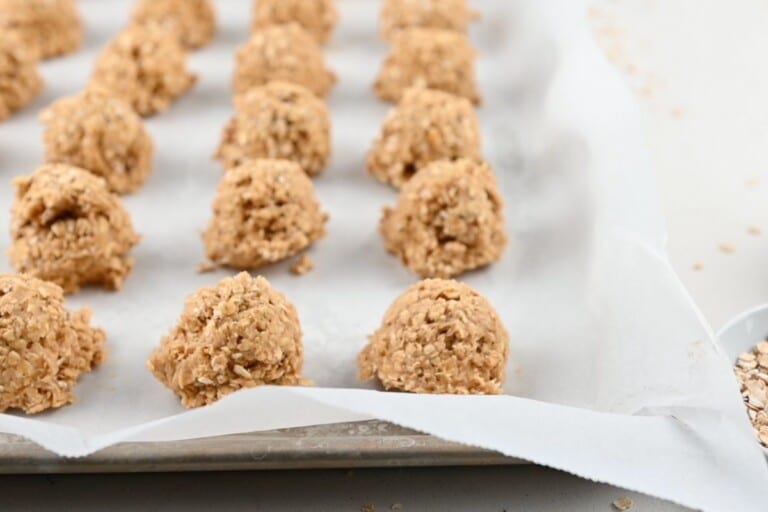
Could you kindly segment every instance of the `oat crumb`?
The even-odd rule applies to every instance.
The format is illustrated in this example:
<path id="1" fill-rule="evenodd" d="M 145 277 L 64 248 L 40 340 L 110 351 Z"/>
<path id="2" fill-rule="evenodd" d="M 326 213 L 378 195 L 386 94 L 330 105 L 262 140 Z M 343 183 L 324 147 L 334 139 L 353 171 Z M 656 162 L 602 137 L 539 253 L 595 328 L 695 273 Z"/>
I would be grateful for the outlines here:
<path id="1" fill-rule="evenodd" d="M 391 510 L 394 511 L 399 511 L 403 510 L 403 507 L 401 503 L 395 503 L 391 506 Z"/>
<path id="2" fill-rule="evenodd" d="M 761 181 L 759 177 L 751 177 L 746 180 L 746 185 L 749 187 L 753 188 L 759 186 Z"/>
<path id="3" fill-rule="evenodd" d="M 748 227 L 748 232 L 753 235 L 761 235 L 762 233 L 762 228 L 756 225 L 752 225 Z"/>
<path id="4" fill-rule="evenodd" d="M 361 512 L 375 512 L 375 506 L 372 504 L 370 503 L 366 503 L 361 506 Z"/>
<path id="5" fill-rule="evenodd" d="M 614 501 L 612 504 L 615 509 L 621 511 L 625 511 L 629 510 L 633 507 L 634 503 L 631 499 L 627 497 L 623 497 Z"/>
<path id="6" fill-rule="evenodd" d="M 674 107 L 670 109 L 670 114 L 673 118 L 678 119 L 683 118 L 685 113 L 683 109 L 679 107 Z"/>
<path id="7" fill-rule="evenodd" d="M 303 275 L 311 271 L 314 267 L 314 263 L 307 254 L 303 254 L 293 264 L 290 269 L 293 274 L 299 276 Z"/>
<path id="8" fill-rule="evenodd" d="M 704 267 L 703 263 L 699 262 L 695 262 L 692 266 L 692 269 L 695 271 L 702 271 Z"/>
<path id="9" fill-rule="evenodd" d="M 211 262 L 207 261 L 206 262 L 202 262 L 198 264 L 197 268 L 197 272 L 201 274 L 208 273 L 215 271 L 217 269 L 217 265 Z"/>
<path id="10" fill-rule="evenodd" d="M 728 242 L 724 242 L 719 244 L 719 248 L 722 252 L 730 254 L 735 252 L 735 247 L 732 243 Z"/>

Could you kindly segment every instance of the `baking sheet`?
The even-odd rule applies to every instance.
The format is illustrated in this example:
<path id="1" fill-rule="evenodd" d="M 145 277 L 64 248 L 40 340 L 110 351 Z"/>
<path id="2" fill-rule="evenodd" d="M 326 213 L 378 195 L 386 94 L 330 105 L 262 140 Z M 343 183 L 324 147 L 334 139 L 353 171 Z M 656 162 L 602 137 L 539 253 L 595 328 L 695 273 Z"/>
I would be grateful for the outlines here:
<path id="1" fill-rule="evenodd" d="M 499 265 L 462 277 L 495 304 L 513 338 L 505 397 L 453 397 L 382 393 L 356 380 L 355 357 L 393 299 L 417 279 L 384 251 L 376 229 L 381 207 L 396 200 L 394 192 L 368 177 L 363 161 L 388 107 L 375 99 L 370 87 L 386 49 L 375 37 L 378 1 L 340 0 L 342 21 L 326 55 L 341 80 L 329 100 L 334 124 L 334 158 L 325 174 L 315 180 L 319 198 L 330 215 L 329 235 L 310 251 L 317 269 L 299 279 L 287 273 L 287 263 L 263 270 L 264 275 L 297 306 L 305 333 L 305 372 L 316 388 L 261 388 L 238 393 L 210 407 L 189 412 L 145 370 L 145 359 L 179 315 L 185 295 L 230 273 L 195 274 L 203 255 L 199 232 L 206 224 L 220 171 L 212 157 L 222 126 L 231 114 L 229 81 L 234 48 L 247 38 L 248 2 L 219 1 L 220 32 L 212 46 L 191 56 L 190 66 L 201 75 L 196 88 L 169 111 L 146 122 L 158 146 L 153 175 L 142 191 L 124 199 L 144 240 L 135 252 L 136 268 L 119 294 L 89 290 L 69 299 L 70 306 L 91 305 L 95 322 L 108 331 L 109 361 L 78 384 L 76 405 L 33 417 L 0 415 L 0 431 L 23 435 L 62 455 L 79 456 L 122 441 L 163 441 L 378 418 L 460 442 L 494 450 L 708 510 L 759 510 L 760 491 L 768 484 L 768 471 L 752 438 L 727 362 L 714 350 L 710 332 L 664 257 L 664 230 L 634 102 L 597 51 L 586 29 L 584 3 L 566 0 L 543 2 L 484 0 L 474 2 L 484 17 L 471 36 L 482 52 L 478 74 L 486 101 L 480 112 L 486 158 L 496 170 L 507 205 L 508 230 L 513 241 Z M 48 87 L 36 104 L 0 127 L 0 225 L 7 225 L 13 175 L 32 172 L 43 156 L 35 112 L 53 100 L 83 87 L 98 49 L 127 21 L 130 1 L 80 0 L 88 29 L 86 48 L 74 56 L 42 64 Z M 687 477 L 683 480 L 664 477 L 660 468 Z"/>

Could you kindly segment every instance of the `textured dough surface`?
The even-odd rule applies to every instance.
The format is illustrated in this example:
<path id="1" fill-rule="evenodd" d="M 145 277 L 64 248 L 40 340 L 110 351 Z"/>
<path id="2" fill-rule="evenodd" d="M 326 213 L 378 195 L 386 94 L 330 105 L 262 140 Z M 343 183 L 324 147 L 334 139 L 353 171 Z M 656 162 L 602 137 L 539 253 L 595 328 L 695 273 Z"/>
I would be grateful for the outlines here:
<path id="1" fill-rule="evenodd" d="M 157 27 L 174 34 L 182 45 L 189 49 L 198 49 L 208 44 L 213 39 L 216 29 L 216 19 L 215 10 L 211 0 L 138 0 L 133 11 L 132 18 L 134 24 Z"/>
<path id="2" fill-rule="evenodd" d="M 185 93 L 196 81 L 196 76 L 187 70 L 186 55 L 183 48 L 173 35 L 156 28 L 134 25 L 124 30 L 109 43 L 97 58 L 90 86 L 103 89 L 126 101 L 140 116 L 147 116 L 166 110 L 172 102 Z"/>
<path id="3" fill-rule="evenodd" d="M 217 264 L 241 270 L 253 269 L 288 258 L 306 248 L 325 235 L 325 226 L 328 216 L 323 212 L 315 195 L 313 184 L 298 164 L 285 160 L 251 160 L 226 172 L 219 185 L 213 205 L 213 216 L 203 236 L 207 257 Z"/>
<path id="4" fill-rule="evenodd" d="M 64 163 L 83 168 L 105 180 L 112 191 L 123 194 L 135 191 L 144 183 L 150 174 L 154 149 L 152 141 L 140 118 L 126 102 L 105 92 L 93 88 L 75 95 L 58 100 L 40 114 L 40 119 L 45 126 L 43 137 L 46 161 L 50 163 Z"/>
<path id="5" fill-rule="evenodd" d="M 398 256 L 404 265 L 423 277 L 453 277 L 499 260 L 507 243 L 503 215 L 503 201 L 491 169 L 484 163 L 462 159 L 454 162 L 437 161 L 423 168 L 402 188 L 394 208 L 385 208 L 380 227 L 387 250 Z"/>
<path id="6" fill-rule="evenodd" d="M 11 233 L 12 244 L 8 252 L 12 264 L 18 271 L 59 284 L 67 294 L 75 292 L 83 285 L 98 285 L 115 290 L 120 288 L 134 265 L 129 252 L 140 240 L 133 228 L 129 214 L 121 204 L 119 197 L 110 192 L 104 180 L 82 169 L 64 164 L 45 164 L 30 176 L 15 178 L 14 183 L 17 189 L 15 201 L 12 208 Z"/>
<path id="7" fill-rule="evenodd" d="M 0 30 L 0 121 L 4 120 L 13 113 L 27 105 L 39 94 L 43 87 L 43 81 L 37 67 L 37 62 L 32 54 L 27 49 L 18 35 L 11 32 L 4 32 Z"/>
<path id="8" fill-rule="evenodd" d="M 298 163 L 309 176 L 318 175 L 325 167 L 331 154 L 331 128 L 330 115 L 325 103 L 304 87 L 286 82 L 271 82 L 263 86 L 255 87 L 235 98 L 236 113 L 224 128 L 216 156 L 225 168 L 231 168 L 251 159 L 265 158 L 289 160 Z"/>
<path id="9" fill-rule="evenodd" d="M 380 26 L 382 37 L 387 40 L 391 39 L 396 32 L 409 28 L 429 28 L 449 30 L 466 33 L 470 22 L 478 16 L 469 7 L 467 0 L 385 0 L 382 6 L 380 21 Z"/>
<path id="10" fill-rule="evenodd" d="M 226 278 L 213 287 L 202 288 L 187 298 L 180 319 L 149 358 L 148 368 L 164 384 L 180 396 L 184 406 L 191 408 L 209 404 L 236 390 L 262 385 L 298 385 L 306 383 L 301 376 L 303 360 L 302 332 L 295 307 L 263 277 L 254 278 L 244 272 L 232 278 Z"/>
<path id="11" fill-rule="evenodd" d="M 374 86 L 375 93 L 385 101 L 398 101 L 407 88 L 417 86 L 440 90 L 464 97 L 476 104 L 480 103 L 481 98 L 477 88 L 475 76 L 475 64 L 476 52 L 465 34 L 447 30 L 412 28 L 400 31 L 393 35 L 391 50 L 383 62 Z"/>
<path id="12" fill-rule="evenodd" d="M 370 338 L 369 343 L 359 355 L 360 379 L 365 380 L 378 379 L 385 389 L 422 393 L 459 394 L 501 394 L 509 350 L 509 336 L 496 311 L 484 297 L 467 285 L 452 280 L 428 279 L 411 286 L 396 300 L 385 314 L 382 325 Z"/>
<path id="13" fill-rule="evenodd" d="M 75 0 L 0 0 L 0 32 L 8 32 L 15 33 L 22 41 L 24 46 L 35 58 L 45 59 L 59 56 L 74 52 L 81 44 L 83 39 L 83 28 Z"/>
<path id="14" fill-rule="evenodd" d="M 284 81 L 304 86 L 320 97 L 326 97 L 336 80 L 334 73 L 327 69 L 321 47 L 308 32 L 295 23 L 279 25 L 271 25 L 254 32 L 248 41 L 237 50 L 233 86 L 236 94 L 241 94 L 253 87 L 264 85 L 271 81 Z"/>
<path id="15" fill-rule="evenodd" d="M 19 409 L 29 414 L 38 413 L 51 408 L 57 408 L 76 401 L 72 391 L 80 375 L 89 371 L 104 360 L 105 353 L 103 346 L 106 336 L 103 330 L 90 326 L 91 312 L 86 308 L 74 313 L 64 309 L 62 289 L 57 285 L 24 275 L 0 274 L 0 411 Z"/>
<path id="16" fill-rule="evenodd" d="M 400 187 L 424 166 L 436 160 L 455 160 L 459 158 L 481 159 L 481 139 L 479 123 L 472 104 L 464 98 L 440 91 L 418 88 L 409 88 L 404 93 L 398 105 L 389 112 L 383 123 L 381 132 L 367 158 L 367 170 L 382 182 Z"/>
<path id="17" fill-rule="evenodd" d="M 335 0 L 254 0 L 253 5 L 253 17 L 252 28 L 254 32 L 272 25 L 290 23 L 296 23 L 309 32 L 318 43 L 323 44 L 328 40 L 334 27 L 338 20 L 338 11 L 335 4 Z"/>

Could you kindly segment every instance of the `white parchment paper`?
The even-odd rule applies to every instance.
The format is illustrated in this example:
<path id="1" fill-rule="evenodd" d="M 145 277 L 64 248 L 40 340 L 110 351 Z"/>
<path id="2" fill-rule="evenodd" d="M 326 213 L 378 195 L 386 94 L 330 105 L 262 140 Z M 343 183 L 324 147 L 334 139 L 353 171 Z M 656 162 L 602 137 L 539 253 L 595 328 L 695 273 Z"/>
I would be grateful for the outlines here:
<path id="1" fill-rule="evenodd" d="M 471 33 L 482 54 L 478 72 L 486 102 L 480 110 L 486 156 L 496 170 L 507 202 L 508 231 L 514 240 L 501 263 L 463 278 L 494 302 L 513 338 L 505 397 L 425 396 L 379 392 L 356 380 L 355 357 L 393 299 L 417 279 L 384 251 L 376 229 L 381 207 L 395 201 L 395 193 L 366 175 L 363 159 L 388 107 L 375 99 L 370 86 L 386 49 L 376 38 L 377 1 L 340 0 L 342 21 L 326 53 L 340 80 L 330 99 L 334 125 L 334 158 L 325 174 L 315 180 L 319 196 L 330 215 L 329 235 L 310 251 L 317 268 L 301 279 L 288 274 L 287 263 L 263 270 L 266 276 L 297 305 L 305 333 L 306 373 L 317 388 L 258 388 L 237 393 L 212 406 L 188 412 L 145 368 L 145 359 L 180 314 L 184 297 L 200 286 L 213 284 L 228 273 L 196 274 L 195 267 L 204 259 L 200 237 L 221 172 L 211 158 L 222 126 L 231 114 L 229 81 L 235 47 L 248 37 L 249 2 L 219 0 L 220 28 L 215 44 L 190 56 L 190 66 L 201 75 L 196 88 L 164 114 L 147 121 L 157 146 L 153 176 L 140 192 L 124 199 L 144 240 L 135 252 L 137 267 L 119 294 L 90 289 L 67 300 L 71 307 L 91 305 L 95 323 L 108 330 L 109 360 L 77 385 L 77 404 L 37 416 L 0 415 L 0 431 L 23 435 L 64 456 L 82 456 L 121 441 L 161 441 L 374 418 L 380 418 L 449 439 L 494 450 L 706 510 L 765 510 L 768 470 L 754 440 L 726 360 L 714 349 L 711 333 L 672 270 L 664 254 L 665 233 L 633 99 L 596 49 L 587 28 L 582 1 L 474 0 L 484 19 Z M 36 112 L 59 96 L 73 93 L 85 84 L 96 52 L 128 20 L 128 0 L 80 0 L 88 31 L 86 48 L 75 55 L 42 64 L 48 88 L 32 107 L 0 126 L 0 226 L 7 226 L 13 176 L 32 172 L 43 157 Z M 0 244 L 5 251 L 10 241 L 4 232 Z M 11 270 L 3 259 L 0 270 Z"/>

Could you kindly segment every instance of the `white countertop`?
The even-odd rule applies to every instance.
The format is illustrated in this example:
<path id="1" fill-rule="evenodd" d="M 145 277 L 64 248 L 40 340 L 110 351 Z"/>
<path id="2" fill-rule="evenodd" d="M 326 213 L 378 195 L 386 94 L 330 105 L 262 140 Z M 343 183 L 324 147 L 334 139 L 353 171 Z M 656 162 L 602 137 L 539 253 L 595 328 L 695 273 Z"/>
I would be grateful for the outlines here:
<path id="1" fill-rule="evenodd" d="M 720 0 L 597 0 L 592 16 L 608 54 L 624 70 L 643 107 L 649 144 L 653 152 L 669 228 L 671 261 L 714 329 L 742 310 L 768 300 L 768 265 L 762 266 L 768 251 L 768 80 L 764 54 L 768 44 L 768 3 L 758 0 L 727 3 Z M 13 477 L 0 478 L 0 510 L 36 510 L 54 507 L 58 510 L 101 510 L 108 502 L 110 510 L 213 510 L 355 511 L 370 503 L 380 512 L 399 502 L 403 510 L 468 511 L 538 510 L 609 511 L 613 500 L 629 495 L 635 502 L 633 509 L 642 512 L 681 510 L 674 505 L 534 466 L 500 468 L 285 472 L 174 475 Z M 721 250 L 721 243 L 732 249 L 732 253 Z"/>

